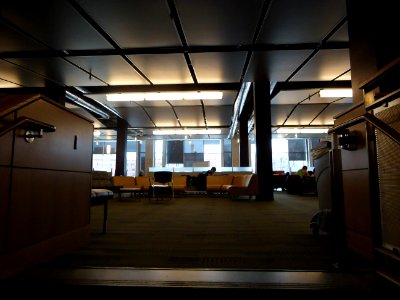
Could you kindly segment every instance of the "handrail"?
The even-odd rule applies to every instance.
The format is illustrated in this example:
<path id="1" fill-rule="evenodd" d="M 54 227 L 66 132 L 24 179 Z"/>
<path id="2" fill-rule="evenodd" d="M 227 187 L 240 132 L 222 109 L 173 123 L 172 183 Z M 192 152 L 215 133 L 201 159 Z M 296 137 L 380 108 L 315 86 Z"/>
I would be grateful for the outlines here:
<path id="1" fill-rule="evenodd" d="M 8 132 L 18 127 L 22 126 L 26 129 L 37 130 L 41 130 L 45 132 L 54 132 L 56 129 L 56 127 L 50 124 L 26 117 L 19 117 L 10 124 L 4 128 L 3 129 L 0 133 L 0 136 L 2 136 Z"/>
<path id="2" fill-rule="evenodd" d="M 384 122 L 378 118 L 371 114 L 367 113 L 364 114 L 359 116 L 348 120 L 345 122 L 328 130 L 328 134 L 330 134 L 353 125 L 355 125 L 364 121 L 366 121 L 371 124 L 378 129 L 395 142 L 400 145 L 400 133 Z"/>
<path id="3" fill-rule="evenodd" d="M 371 110 L 394 100 L 399 98 L 400 94 L 400 89 L 398 89 L 376 100 L 372 103 L 370 105 L 366 106 L 366 110 Z"/>
<path id="4" fill-rule="evenodd" d="M 361 84 L 359 85 L 359 89 L 367 90 L 371 90 L 374 87 L 378 86 L 379 82 L 389 74 L 389 73 L 394 71 L 395 69 L 400 67 L 400 56 L 399 56 L 391 62 L 378 71 L 372 78 L 370 78 Z"/>
<path id="5" fill-rule="evenodd" d="M 359 87 L 361 89 L 366 93 L 368 93 L 374 89 L 374 88 L 378 87 L 382 84 L 385 79 L 389 77 L 389 83 L 391 78 L 397 78 L 400 70 L 400 56 L 379 70 L 373 77 L 362 83 Z M 373 96 L 375 97 L 380 96 L 380 97 L 374 100 L 374 102 L 366 106 L 366 110 L 368 111 L 383 105 L 387 104 L 392 101 L 396 99 L 400 96 L 400 89 L 389 91 L 381 91 L 381 93 Z"/>

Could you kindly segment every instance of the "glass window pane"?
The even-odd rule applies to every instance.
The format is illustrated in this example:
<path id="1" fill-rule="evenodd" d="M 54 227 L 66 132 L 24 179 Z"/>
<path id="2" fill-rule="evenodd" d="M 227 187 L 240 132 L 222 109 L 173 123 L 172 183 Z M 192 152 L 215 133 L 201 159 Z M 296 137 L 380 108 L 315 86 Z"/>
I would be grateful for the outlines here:
<path id="1" fill-rule="evenodd" d="M 231 167 L 232 165 L 232 144 L 230 139 L 226 139 L 224 140 L 223 141 L 223 158 L 224 156 L 223 162 L 223 166 L 227 167 Z"/>
<path id="2" fill-rule="evenodd" d="M 209 166 L 221 167 L 222 166 L 221 159 L 221 141 L 219 140 L 205 140 L 204 143 L 204 161 L 208 161 L 209 162 Z"/>
<path id="3" fill-rule="evenodd" d="M 154 145 L 154 167 L 162 167 L 163 148 L 163 140 L 155 140 Z"/>

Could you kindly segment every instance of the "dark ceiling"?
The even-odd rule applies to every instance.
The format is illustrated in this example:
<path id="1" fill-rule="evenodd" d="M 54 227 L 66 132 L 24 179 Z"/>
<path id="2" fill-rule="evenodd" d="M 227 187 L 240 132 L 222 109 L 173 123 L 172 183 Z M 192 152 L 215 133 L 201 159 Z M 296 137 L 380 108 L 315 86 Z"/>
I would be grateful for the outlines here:
<path id="1" fill-rule="evenodd" d="M 39 91 L 45 87 L 57 91 L 67 91 L 67 106 L 90 116 L 95 122 L 95 127 L 115 128 L 117 117 L 127 120 L 131 136 L 138 135 L 143 138 L 152 138 L 152 130 L 158 128 L 222 128 L 222 135 L 207 137 L 226 138 L 234 133 L 236 120 L 245 101 L 250 101 L 246 94 L 251 82 L 271 82 L 271 107 L 273 131 L 280 127 L 291 126 L 333 126 L 333 117 L 350 106 L 353 98 L 320 98 L 318 92 L 322 87 L 350 87 L 351 72 L 349 58 L 346 9 L 346 0 L 248 0 L 244 1 L 224 0 L 136 0 L 20 1 L 3 2 L 0 9 L 0 95 L 25 90 Z M 171 91 L 175 90 L 219 90 L 224 92 L 223 100 L 204 100 L 108 102 L 104 94 L 111 92 L 142 91 Z"/>

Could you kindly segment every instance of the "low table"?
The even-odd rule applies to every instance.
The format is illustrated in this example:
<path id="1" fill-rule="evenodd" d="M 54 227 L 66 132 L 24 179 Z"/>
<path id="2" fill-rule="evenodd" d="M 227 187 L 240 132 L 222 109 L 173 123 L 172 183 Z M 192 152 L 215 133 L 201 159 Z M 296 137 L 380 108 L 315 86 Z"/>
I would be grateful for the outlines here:
<path id="1" fill-rule="evenodd" d="M 140 188 L 119 188 L 118 193 L 120 202 L 121 200 L 121 194 L 125 193 L 129 193 L 131 197 L 136 198 L 137 194 L 140 193 L 144 193 L 144 190 Z"/>

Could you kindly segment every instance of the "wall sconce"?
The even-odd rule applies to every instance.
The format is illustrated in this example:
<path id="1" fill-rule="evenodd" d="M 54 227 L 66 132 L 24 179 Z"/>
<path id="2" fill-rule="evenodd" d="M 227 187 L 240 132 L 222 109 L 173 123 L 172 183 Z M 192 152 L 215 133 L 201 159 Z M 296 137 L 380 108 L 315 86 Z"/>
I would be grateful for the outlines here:
<path id="1" fill-rule="evenodd" d="M 41 129 L 39 129 L 35 131 L 31 130 L 26 130 L 24 136 L 25 140 L 27 143 L 31 143 L 33 142 L 35 138 L 42 138 L 43 136 L 43 130 Z"/>
<path id="2" fill-rule="evenodd" d="M 358 139 L 356 132 L 350 132 L 349 130 L 345 130 L 338 135 L 338 143 L 341 148 L 342 149 L 346 150 L 353 151 L 357 149 Z"/>
<path id="3" fill-rule="evenodd" d="M 0 130 L 0 136 L 2 136 L 8 132 L 17 128 L 24 130 L 23 133 L 19 130 L 18 135 L 24 137 L 26 142 L 31 143 L 33 142 L 35 138 L 42 138 L 44 132 L 56 132 L 56 127 L 50 124 L 42 122 L 37 120 L 22 116 L 9 123 L 4 124 L 7 125 Z"/>

